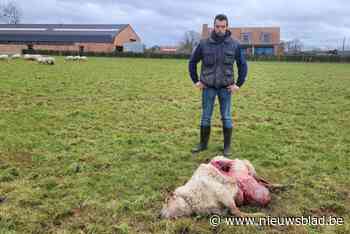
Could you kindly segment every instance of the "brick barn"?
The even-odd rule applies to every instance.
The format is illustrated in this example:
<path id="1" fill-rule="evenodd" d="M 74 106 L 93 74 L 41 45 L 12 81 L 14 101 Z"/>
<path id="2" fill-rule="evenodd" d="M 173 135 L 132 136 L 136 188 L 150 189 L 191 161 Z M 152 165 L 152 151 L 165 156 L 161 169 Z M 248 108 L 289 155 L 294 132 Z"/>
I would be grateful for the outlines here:
<path id="1" fill-rule="evenodd" d="M 232 37 L 241 42 L 242 50 L 245 54 L 252 55 L 278 55 L 283 54 L 283 49 L 280 45 L 280 27 L 236 27 L 228 29 L 232 32 Z M 214 28 L 208 27 L 208 24 L 203 24 L 202 31 L 202 38 L 207 38 L 210 34 Z"/>
<path id="2" fill-rule="evenodd" d="M 123 51 L 123 44 L 133 42 L 141 42 L 141 39 L 133 29 L 130 24 L 0 24 L 0 53 L 7 54 L 21 53 L 22 49 L 47 50 L 64 51 L 87 52 L 106 52 Z"/>

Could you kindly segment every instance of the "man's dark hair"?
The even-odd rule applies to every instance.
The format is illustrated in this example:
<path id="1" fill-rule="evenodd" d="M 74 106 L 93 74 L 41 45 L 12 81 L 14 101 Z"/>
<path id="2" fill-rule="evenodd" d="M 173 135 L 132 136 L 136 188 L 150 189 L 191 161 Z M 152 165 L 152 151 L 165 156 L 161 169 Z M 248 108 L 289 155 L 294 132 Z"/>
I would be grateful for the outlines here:
<path id="1" fill-rule="evenodd" d="M 226 15 L 223 14 L 219 14 L 215 16 L 214 23 L 214 25 L 216 20 L 222 21 L 225 20 L 226 21 L 226 25 L 228 25 L 228 19 Z"/>

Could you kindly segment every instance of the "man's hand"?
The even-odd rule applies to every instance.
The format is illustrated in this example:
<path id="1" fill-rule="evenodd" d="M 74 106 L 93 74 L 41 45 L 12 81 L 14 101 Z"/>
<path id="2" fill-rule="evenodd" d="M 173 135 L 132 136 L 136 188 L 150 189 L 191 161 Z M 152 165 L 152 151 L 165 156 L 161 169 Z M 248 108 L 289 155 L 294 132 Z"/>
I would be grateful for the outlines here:
<path id="1" fill-rule="evenodd" d="M 239 86 L 236 85 L 234 84 L 227 87 L 227 88 L 231 93 L 235 93 L 236 92 L 240 89 Z"/>
<path id="2" fill-rule="evenodd" d="M 199 81 L 194 85 L 201 90 L 207 87 L 200 81 Z"/>

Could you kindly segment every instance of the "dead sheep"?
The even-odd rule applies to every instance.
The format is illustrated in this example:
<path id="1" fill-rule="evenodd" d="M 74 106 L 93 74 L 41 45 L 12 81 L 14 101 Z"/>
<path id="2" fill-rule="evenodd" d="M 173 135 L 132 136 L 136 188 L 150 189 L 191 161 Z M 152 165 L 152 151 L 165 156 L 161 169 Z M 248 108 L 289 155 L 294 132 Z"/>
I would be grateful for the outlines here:
<path id="1" fill-rule="evenodd" d="M 248 160 L 242 160 L 238 159 L 232 160 L 226 158 L 222 156 L 217 156 L 211 160 L 208 164 L 201 164 L 194 173 L 190 180 L 184 185 L 179 187 L 167 197 L 166 202 L 161 211 L 160 216 L 163 218 L 176 218 L 184 216 L 190 216 L 193 214 L 202 214 L 200 215 L 217 214 L 224 215 L 228 212 L 233 215 L 241 217 L 245 216 L 266 216 L 262 213 L 245 213 L 240 211 L 238 206 L 245 204 L 257 204 L 265 207 L 270 201 L 270 195 L 268 189 L 281 188 L 282 185 L 272 184 L 257 176 L 254 168 Z"/>

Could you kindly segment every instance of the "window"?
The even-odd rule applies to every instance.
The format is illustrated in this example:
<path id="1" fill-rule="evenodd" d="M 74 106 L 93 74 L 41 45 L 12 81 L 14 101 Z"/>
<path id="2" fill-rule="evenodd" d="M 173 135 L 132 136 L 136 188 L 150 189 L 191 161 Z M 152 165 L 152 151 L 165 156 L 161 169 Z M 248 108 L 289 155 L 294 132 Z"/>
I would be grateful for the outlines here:
<path id="1" fill-rule="evenodd" d="M 245 33 L 241 33 L 241 42 L 246 43 L 250 43 L 251 41 L 251 33 L 249 32 L 243 32 Z"/>
<path id="2" fill-rule="evenodd" d="M 262 32 L 260 37 L 260 41 L 266 43 L 270 43 L 272 41 L 272 37 L 271 33 L 263 32 Z"/>
<path id="3" fill-rule="evenodd" d="M 115 48 L 115 52 L 122 52 L 123 50 L 123 46 L 116 46 Z"/>
<path id="4" fill-rule="evenodd" d="M 33 50 L 34 48 L 33 44 L 27 44 L 27 49 L 29 50 Z"/>
<path id="5" fill-rule="evenodd" d="M 274 48 L 270 47 L 272 48 L 255 48 L 255 55 L 265 55 L 270 56 L 274 55 Z"/>

